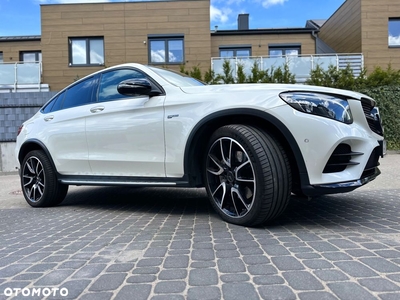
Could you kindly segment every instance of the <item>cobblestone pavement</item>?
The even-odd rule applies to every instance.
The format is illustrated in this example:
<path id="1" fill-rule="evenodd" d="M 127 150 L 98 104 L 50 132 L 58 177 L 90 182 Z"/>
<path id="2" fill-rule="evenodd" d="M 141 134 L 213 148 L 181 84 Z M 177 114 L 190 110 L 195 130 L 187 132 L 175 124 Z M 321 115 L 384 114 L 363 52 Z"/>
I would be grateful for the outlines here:
<path id="1" fill-rule="evenodd" d="M 290 205 L 285 214 L 273 224 L 256 228 L 246 228 L 225 223 L 211 210 L 204 189 L 128 188 L 100 187 L 72 187 L 65 201 L 60 207 L 35 209 L 28 206 L 20 195 L 17 175 L 0 176 L 0 299 L 40 299 L 47 295 L 49 299 L 158 299 L 247 299 L 364 299 L 400 299 L 400 171 L 400 154 L 391 154 L 382 160 L 382 175 L 372 183 L 352 193 L 320 197 L 309 200 L 293 197 Z"/>

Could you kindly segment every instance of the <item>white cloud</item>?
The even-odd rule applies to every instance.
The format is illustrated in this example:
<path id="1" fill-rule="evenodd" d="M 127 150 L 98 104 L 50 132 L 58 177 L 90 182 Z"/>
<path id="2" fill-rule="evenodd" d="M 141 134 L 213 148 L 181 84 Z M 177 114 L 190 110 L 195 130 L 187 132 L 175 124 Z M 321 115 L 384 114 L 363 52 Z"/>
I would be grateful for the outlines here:
<path id="1" fill-rule="evenodd" d="M 211 5 L 210 8 L 210 17 L 211 21 L 223 23 L 225 23 L 229 20 L 229 16 L 232 12 L 233 11 L 229 8 L 222 8 L 220 9 L 216 7 L 213 5 Z"/>
<path id="2" fill-rule="evenodd" d="M 395 36 L 389 35 L 389 46 L 400 46 L 400 34 L 399 36 Z"/>
<path id="3" fill-rule="evenodd" d="M 157 62 L 161 63 L 166 62 L 165 57 L 165 50 L 151 50 L 151 62 Z M 169 52 L 168 55 L 169 62 L 180 62 L 172 52 Z"/>
<path id="4" fill-rule="evenodd" d="M 258 0 L 258 2 L 261 2 L 263 7 L 266 8 L 268 8 L 272 6 L 278 5 L 282 5 L 289 0 Z"/>

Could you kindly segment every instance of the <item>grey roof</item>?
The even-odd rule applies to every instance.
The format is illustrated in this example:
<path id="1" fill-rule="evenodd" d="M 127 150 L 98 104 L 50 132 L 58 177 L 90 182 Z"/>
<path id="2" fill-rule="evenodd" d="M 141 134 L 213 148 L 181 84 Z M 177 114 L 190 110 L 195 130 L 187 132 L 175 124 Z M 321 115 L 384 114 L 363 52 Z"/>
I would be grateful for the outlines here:
<path id="1" fill-rule="evenodd" d="M 325 19 L 314 19 L 312 20 L 307 20 L 306 24 L 306 28 L 311 28 L 320 29 L 324 24 L 327 20 Z"/>
<path id="2" fill-rule="evenodd" d="M 3 41 L 30 41 L 41 40 L 41 35 L 32 35 L 30 36 L 0 36 L 0 42 Z"/>

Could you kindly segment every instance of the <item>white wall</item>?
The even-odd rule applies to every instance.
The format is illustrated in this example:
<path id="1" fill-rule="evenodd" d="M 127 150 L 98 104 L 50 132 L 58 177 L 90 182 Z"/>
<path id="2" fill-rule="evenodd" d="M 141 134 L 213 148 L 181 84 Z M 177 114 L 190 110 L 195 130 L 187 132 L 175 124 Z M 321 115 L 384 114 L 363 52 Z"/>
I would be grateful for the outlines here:
<path id="1" fill-rule="evenodd" d="M 18 170 L 16 168 L 18 164 L 14 153 L 15 146 L 15 142 L 2 142 L 4 143 L 0 143 L 0 154 L 1 158 L 0 163 L 0 172 L 14 172 Z"/>

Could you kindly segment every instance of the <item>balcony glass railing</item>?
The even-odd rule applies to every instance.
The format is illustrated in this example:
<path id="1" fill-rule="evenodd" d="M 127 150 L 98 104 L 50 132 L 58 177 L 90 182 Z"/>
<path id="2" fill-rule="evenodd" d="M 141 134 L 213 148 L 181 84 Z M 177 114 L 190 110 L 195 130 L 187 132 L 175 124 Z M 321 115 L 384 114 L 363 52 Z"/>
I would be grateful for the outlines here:
<path id="1" fill-rule="evenodd" d="M 39 88 L 41 83 L 42 62 L 25 62 L 23 63 L 19 62 L 16 63 L 0 63 L 0 88 L 14 89 L 15 90 L 19 87 L 25 85 L 38 85 Z"/>
<path id="2" fill-rule="evenodd" d="M 260 70 L 267 70 L 276 69 L 287 64 L 290 71 L 295 77 L 297 83 L 304 83 L 310 76 L 311 71 L 318 65 L 324 70 L 327 70 L 330 65 L 334 66 L 338 69 L 346 68 L 348 64 L 352 69 L 355 76 L 359 75 L 363 69 L 364 65 L 363 54 L 331 54 L 329 55 L 302 55 L 296 56 L 290 55 L 279 57 L 262 56 L 254 57 L 215 57 L 211 59 L 212 70 L 217 74 L 223 74 L 223 64 L 225 60 L 229 61 L 233 73 L 232 75 L 236 78 L 237 71 L 239 64 L 243 66 L 244 73 L 249 76 L 253 67 L 256 62 Z"/>

